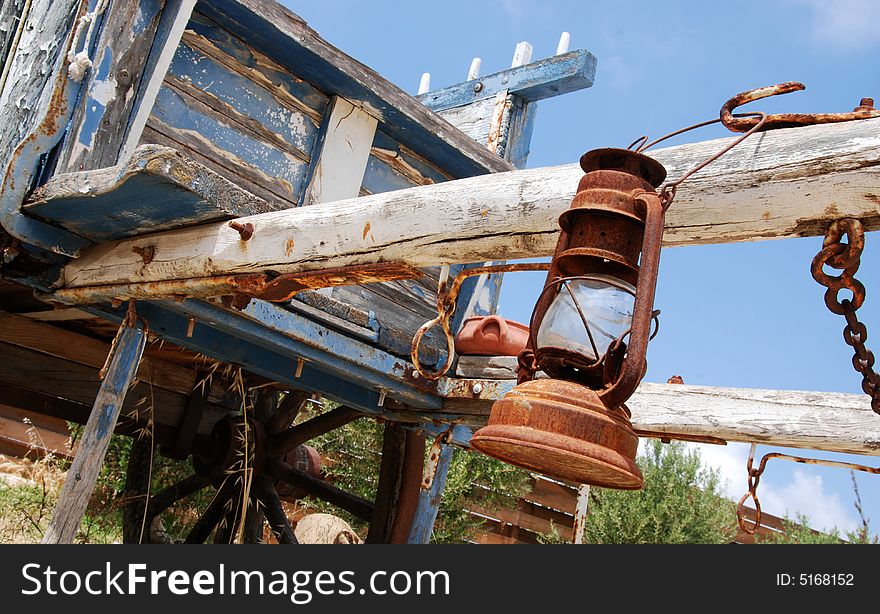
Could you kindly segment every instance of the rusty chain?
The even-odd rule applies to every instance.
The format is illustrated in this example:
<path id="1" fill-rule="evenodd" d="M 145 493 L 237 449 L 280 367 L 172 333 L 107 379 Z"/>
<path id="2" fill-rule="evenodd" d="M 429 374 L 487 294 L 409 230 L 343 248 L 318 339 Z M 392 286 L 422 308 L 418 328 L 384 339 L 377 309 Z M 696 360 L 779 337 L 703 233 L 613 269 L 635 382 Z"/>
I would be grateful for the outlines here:
<path id="1" fill-rule="evenodd" d="M 811 270 L 813 278 L 819 283 L 827 288 L 824 298 L 826 305 L 831 312 L 845 317 L 846 323 L 843 333 L 845 343 L 854 349 L 852 363 L 855 370 L 863 376 L 862 390 L 872 398 L 871 405 L 873 412 L 880 414 L 880 376 L 873 369 L 875 357 L 865 344 L 868 334 L 865 324 L 859 321 L 856 312 L 864 303 L 866 291 L 864 285 L 854 277 L 860 265 L 865 241 L 864 230 L 860 220 L 845 218 L 834 222 L 826 233 L 822 248 L 812 261 Z M 823 270 L 825 266 L 842 271 L 840 275 L 834 276 L 828 274 Z M 839 294 L 842 289 L 852 292 L 852 297 L 840 299 Z M 847 243 L 841 242 L 846 235 Z"/>
<path id="2" fill-rule="evenodd" d="M 761 477 L 766 468 L 768 461 L 772 459 L 786 460 L 803 464 L 810 464 L 830 467 L 841 468 L 873 474 L 880 474 L 880 467 L 871 467 L 847 462 L 818 459 L 795 456 L 782 453 L 773 452 L 765 454 L 762 458 L 756 470 L 753 465 L 756 448 L 756 444 L 752 443 L 747 463 L 748 481 L 748 490 L 739 501 L 737 505 L 737 519 L 739 527 L 747 534 L 754 535 L 761 525 L 761 508 L 757 493 L 757 488 Z M 755 519 L 752 527 L 747 524 L 745 516 L 745 503 L 750 497 L 753 501 L 755 509 Z"/>

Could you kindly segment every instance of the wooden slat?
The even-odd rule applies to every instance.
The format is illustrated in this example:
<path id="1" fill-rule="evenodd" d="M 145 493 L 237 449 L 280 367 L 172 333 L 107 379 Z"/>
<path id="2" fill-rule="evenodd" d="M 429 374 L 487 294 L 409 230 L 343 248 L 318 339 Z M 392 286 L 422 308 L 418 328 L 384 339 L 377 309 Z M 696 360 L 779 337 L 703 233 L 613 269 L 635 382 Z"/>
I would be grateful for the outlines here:
<path id="1" fill-rule="evenodd" d="M 236 233 L 215 224 L 153 236 L 166 257 L 147 266 L 131 252 L 130 240 L 89 249 L 65 269 L 66 284 L 73 287 L 124 282 L 190 278 L 267 269 L 282 272 L 400 260 L 414 266 L 550 255 L 556 240 L 558 214 L 568 208 L 582 171 L 575 165 L 490 175 L 364 197 L 359 199 L 249 217 L 259 230 L 243 253 Z M 880 227 L 880 212 L 875 194 L 880 175 L 880 119 L 772 131 L 748 141 L 682 186 L 667 218 L 665 245 L 703 244 L 823 234 L 831 220 L 846 216 L 859 217 L 869 231 Z M 725 139 L 659 150 L 652 154 L 667 165 L 672 178 L 729 142 Z M 293 239 L 298 249 L 285 252 L 286 240 Z"/>
<path id="2" fill-rule="evenodd" d="M 518 510 L 501 509 L 493 510 L 470 504 L 467 508 L 473 513 L 495 519 L 503 523 L 517 526 L 536 533 L 548 534 L 558 533 L 564 540 L 571 541 L 572 531 L 570 524 L 558 524 L 549 520 Z"/>
<path id="3" fill-rule="evenodd" d="M 102 341 L 54 326 L 19 316 L 0 312 L 0 341 L 37 351 L 82 365 L 98 369 L 103 366 L 110 351 L 110 345 Z M 197 375 L 195 371 L 157 359 L 145 357 L 138 371 L 138 378 L 157 387 L 187 396 L 192 393 L 197 383 Z M 212 403 L 223 402 L 226 392 L 221 382 L 212 382 L 208 399 Z"/>
<path id="4" fill-rule="evenodd" d="M 570 489 L 545 480 L 537 480 L 532 490 L 522 496 L 522 500 L 573 515 L 576 510 L 576 493 Z"/>
<path id="5" fill-rule="evenodd" d="M 139 2 L 113 3 L 103 14 L 101 32 L 92 58 L 93 66 L 86 78 L 84 101 L 75 110 L 71 119 L 71 129 L 62 149 L 56 169 L 58 173 L 97 169 L 115 165 L 125 135 L 129 117 L 137 99 L 137 94 L 165 3 L 161 0 L 143 0 Z"/>
<path id="6" fill-rule="evenodd" d="M 484 531 L 476 534 L 473 539 L 474 542 L 480 544 L 526 544 L 527 542 L 520 541 L 514 538 L 501 535 L 500 534 L 488 531 Z"/>
<path id="7" fill-rule="evenodd" d="M 5 405 L 0 402 L 0 438 L 21 451 L 16 454 L 34 452 L 40 455 L 51 453 L 57 456 L 66 457 L 71 456 L 70 437 L 65 421 Z M 25 423 L 25 418 L 31 423 Z"/>

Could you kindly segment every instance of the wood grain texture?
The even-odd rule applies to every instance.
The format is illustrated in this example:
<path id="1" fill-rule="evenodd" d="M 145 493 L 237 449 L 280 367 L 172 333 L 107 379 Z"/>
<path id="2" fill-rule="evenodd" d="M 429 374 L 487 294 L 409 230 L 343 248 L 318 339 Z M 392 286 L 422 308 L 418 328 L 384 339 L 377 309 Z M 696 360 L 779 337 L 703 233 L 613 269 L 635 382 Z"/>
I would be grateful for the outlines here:
<path id="1" fill-rule="evenodd" d="M 508 170 L 510 165 L 470 140 L 415 99 L 383 78 L 370 68 L 358 62 L 326 42 L 300 18 L 276 3 L 263 0 L 218 0 L 200 8 L 209 18 L 223 23 L 231 32 L 254 43 L 262 52 L 272 55 L 277 62 L 293 69 L 303 79 L 318 86 L 326 93 L 341 96 L 358 104 L 376 117 L 393 138 L 404 142 L 417 153 L 430 159 L 457 177 Z"/>
<path id="2" fill-rule="evenodd" d="M 57 175 L 33 193 L 24 208 L 30 215 L 51 221 L 92 240 L 103 240 L 141 234 L 169 227 L 193 225 L 197 223 L 250 215 L 273 210 L 272 205 L 244 190 L 202 165 L 170 148 L 154 145 L 141 145 L 126 162 L 110 168 Z M 167 194 L 165 198 L 156 198 L 157 191 Z"/>
<path id="3" fill-rule="evenodd" d="M 120 336 L 105 378 L 102 382 L 89 419 L 78 442 L 78 449 L 67 475 L 50 523 L 41 541 L 46 544 L 72 543 L 96 482 L 128 389 L 134 378 L 145 344 L 145 330 L 134 327 L 127 327 Z"/>
<path id="4" fill-rule="evenodd" d="M 723 440 L 867 455 L 880 456 L 880 418 L 870 410 L 870 398 L 862 394 L 802 391 L 749 389 L 668 384 L 642 383 L 627 404 L 632 413 L 632 423 L 637 432 L 667 434 L 674 440 L 676 435 L 719 438 Z M 481 412 L 486 420 L 494 401 L 515 385 L 515 381 L 481 380 L 460 380 L 452 384 L 456 392 L 452 392 L 441 382 L 441 395 L 447 396 L 444 409 L 451 412 Z M 468 392 L 477 381 L 484 387 L 479 395 Z"/>
<path id="5" fill-rule="evenodd" d="M 83 101 L 77 107 L 72 117 L 69 132 L 59 156 L 56 172 L 69 172 L 102 168 L 115 165 L 128 125 L 128 120 L 137 99 L 137 94 L 164 6 L 164 0 L 146 0 L 139 2 L 113 3 L 103 14 L 101 32 L 96 43 L 92 70 L 87 74 Z"/>
<path id="6" fill-rule="evenodd" d="M 582 171 L 574 164 L 484 176 L 293 210 L 263 214 L 246 219 L 260 229 L 243 252 L 235 232 L 215 224 L 153 236 L 165 257 L 145 266 L 131 251 L 130 240 L 93 247 L 65 268 L 65 283 L 72 287 L 111 283 L 196 277 L 268 269 L 283 273 L 396 259 L 415 266 L 550 255 L 557 239 L 556 217 L 568 208 Z M 682 186 L 668 214 L 664 243 L 669 246 L 822 235 L 831 221 L 847 215 L 861 219 L 867 230 L 880 229 L 880 119 L 773 131 L 754 137 Z M 657 151 L 652 155 L 667 165 L 672 178 L 720 148 L 727 140 L 684 145 Z M 291 239 L 297 248 L 285 250 Z M 444 210 L 442 219 L 433 213 Z"/>

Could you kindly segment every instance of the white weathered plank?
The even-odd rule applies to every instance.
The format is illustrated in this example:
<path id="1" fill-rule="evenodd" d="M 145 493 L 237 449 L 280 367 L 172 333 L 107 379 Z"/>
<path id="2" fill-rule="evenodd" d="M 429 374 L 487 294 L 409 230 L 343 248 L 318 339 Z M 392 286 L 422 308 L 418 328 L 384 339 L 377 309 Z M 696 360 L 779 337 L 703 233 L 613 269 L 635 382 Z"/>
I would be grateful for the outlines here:
<path id="1" fill-rule="evenodd" d="M 333 104 L 322 145 L 303 204 L 310 205 L 358 197 L 378 123 L 377 119 L 352 103 L 340 97 L 334 97 Z"/>
<path id="2" fill-rule="evenodd" d="M 192 278 L 267 270 L 285 273 L 398 260 L 416 267 L 551 255 L 557 238 L 557 216 L 569 206 L 582 171 L 574 164 L 481 176 L 298 209 L 266 213 L 241 219 L 255 224 L 256 234 L 246 243 L 225 223 L 211 224 L 99 245 L 84 251 L 83 256 L 65 267 L 64 282 L 69 287 Z M 664 244 L 670 246 L 822 235 L 831 221 L 846 216 L 860 218 L 868 230 L 880 229 L 880 118 L 855 122 L 779 130 L 755 136 L 682 186 L 668 214 Z M 658 150 L 655 154 L 675 177 L 720 148 L 727 140 L 718 140 Z M 155 245 L 156 259 L 145 265 L 132 246 Z"/>
<path id="3" fill-rule="evenodd" d="M 643 383 L 627 403 L 632 413 L 632 422 L 636 431 L 668 436 L 675 439 L 676 435 L 694 438 L 716 438 L 727 441 L 748 442 L 778 446 L 880 456 L 880 417 L 870 409 L 870 400 L 867 395 L 825 392 L 728 388 L 671 384 Z M 441 385 L 441 394 L 448 395 L 443 410 L 488 414 L 492 403 L 515 385 L 515 381 L 471 380 L 445 380 Z M 479 395 L 473 393 L 474 383 L 481 383 Z"/>

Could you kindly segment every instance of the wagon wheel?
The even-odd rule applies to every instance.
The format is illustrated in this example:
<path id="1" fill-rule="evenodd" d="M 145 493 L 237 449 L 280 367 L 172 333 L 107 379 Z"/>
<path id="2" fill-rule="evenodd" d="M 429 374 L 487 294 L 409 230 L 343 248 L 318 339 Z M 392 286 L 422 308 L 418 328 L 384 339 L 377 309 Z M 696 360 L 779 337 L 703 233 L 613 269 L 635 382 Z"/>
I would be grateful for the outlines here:
<path id="1" fill-rule="evenodd" d="M 282 494 L 313 495 L 370 522 L 367 543 L 405 542 L 415 512 L 424 459 L 424 437 L 395 423 L 386 423 L 383 444 L 383 454 L 375 503 L 344 491 L 287 463 L 290 453 L 309 441 L 364 416 L 361 412 L 342 406 L 290 427 L 306 403 L 306 393 L 293 392 L 276 405 L 276 394 L 258 395 L 254 410 L 246 419 L 239 415 L 228 415 L 216 424 L 208 441 L 196 447 L 192 453 L 193 474 L 151 495 L 146 506 L 152 442 L 142 438 L 133 442 L 129 461 L 123 510 L 123 536 L 125 543 L 159 543 L 171 541 L 161 527 L 161 514 L 177 502 L 203 490 L 212 495 L 210 501 L 189 529 L 184 543 L 202 543 L 212 537 L 215 543 L 231 543 L 241 534 L 243 543 L 260 543 L 266 522 L 279 544 L 297 543 L 282 505 Z"/>

